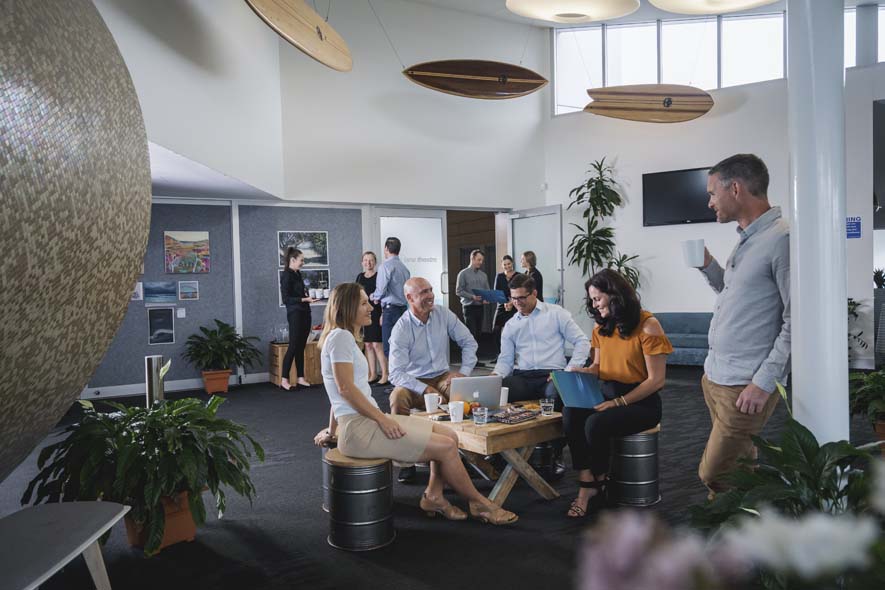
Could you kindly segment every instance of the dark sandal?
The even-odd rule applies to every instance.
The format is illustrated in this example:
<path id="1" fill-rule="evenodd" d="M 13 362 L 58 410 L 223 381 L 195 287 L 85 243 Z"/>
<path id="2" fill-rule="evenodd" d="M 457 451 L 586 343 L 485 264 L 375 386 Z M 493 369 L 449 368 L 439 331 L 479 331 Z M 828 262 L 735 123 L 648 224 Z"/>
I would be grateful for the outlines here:
<path id="1" fill-rule="evenodd" d="M 582 518 L 586 516 L 590 508 L 590 503 L 599 496 L 604 493 L 604 489 L 606 482 L 605 480 L 597 480 L 589 482 L 578 480 L 578 484 L 580 488 L 589 488 L 598 490 L 597 493 L 587 499 L 587 509 L 583 508 L 578 504 L 578 500 L 576 497 L 573 501 L 567 513 L 568 518 Z"/>

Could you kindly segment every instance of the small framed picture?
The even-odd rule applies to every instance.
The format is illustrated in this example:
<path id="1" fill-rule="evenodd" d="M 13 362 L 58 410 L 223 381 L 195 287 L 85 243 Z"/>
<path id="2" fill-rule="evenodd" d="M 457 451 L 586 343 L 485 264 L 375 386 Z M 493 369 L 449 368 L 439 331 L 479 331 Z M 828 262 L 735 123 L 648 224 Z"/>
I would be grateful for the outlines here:
<path id="1" fill-rule="evenodd" d="M 144 297 L 143 292 L 143 282 L 139 281 L 136 283 L 130 298 L 131 301 L 142 301 Z"/>
<path id="2" fill-rule="evenodd" d="M 199 300 L 199 281 L 178 281 L 178 299 L 182 301 L 190 301 Z"/>
<path id="3" fill-rule="evenodd" d="M 176 290 L 176 285 L 175 281 L 145 281 L 143 288 L 144 301 L 146 306 L 168 304 L 173 304 L 177 302 Z"/>
<path id="4" fill-rule="evenodd" d="M 172 344 L 175 342 L 174 322 L 174 308 L 148 308 L 149 334 L 149 345 Z"/>

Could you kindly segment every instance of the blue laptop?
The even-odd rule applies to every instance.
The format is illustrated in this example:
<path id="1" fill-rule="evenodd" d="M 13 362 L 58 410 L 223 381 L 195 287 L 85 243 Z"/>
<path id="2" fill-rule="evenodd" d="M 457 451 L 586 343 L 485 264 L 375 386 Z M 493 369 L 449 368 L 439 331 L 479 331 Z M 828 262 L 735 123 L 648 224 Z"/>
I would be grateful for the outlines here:
<path id="1" fill-rule="evenodd" d="M 553 382 L 560 395 L 565 406 L 570 407 L 592 409 L 597 405 L 606 401 L 601 391 L 598 377 L 589 373 L 562 371 L 553 371 L 552 376 Z"/>

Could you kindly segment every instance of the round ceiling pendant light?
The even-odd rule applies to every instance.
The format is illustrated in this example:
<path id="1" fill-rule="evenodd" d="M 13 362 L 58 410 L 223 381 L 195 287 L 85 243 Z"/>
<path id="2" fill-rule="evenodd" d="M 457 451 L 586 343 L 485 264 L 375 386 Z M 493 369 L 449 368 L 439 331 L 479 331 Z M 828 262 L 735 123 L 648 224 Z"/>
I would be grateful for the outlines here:
<path id="1" fill-rule="evenodd" d="M 622 17 L 632 13 L 638 9 L 640 0 L 506 0 L 506 7 L 512 12 L 521 16 L 533 19 L 569 24 L 599 21 Z"/>
<path id="2" fill-rule="evenodd" d="M 715 15 L 743 10 L 747 10 L 776 2 L 778 0 L 649 0 L 651 4 L 662 10 L 675 13 L 691 15 Z"/>

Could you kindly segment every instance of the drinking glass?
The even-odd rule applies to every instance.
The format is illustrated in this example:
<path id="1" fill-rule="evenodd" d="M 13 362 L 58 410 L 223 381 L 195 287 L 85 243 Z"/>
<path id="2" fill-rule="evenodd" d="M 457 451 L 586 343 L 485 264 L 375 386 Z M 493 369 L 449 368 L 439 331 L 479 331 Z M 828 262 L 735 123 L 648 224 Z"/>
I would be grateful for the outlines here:
<path id="1" fill-rule="evenodd" d="M 541 413 L 542 415 L 547 416 L 552 415 L 554 410 L 554 401 L 548 398 L 546 399 L 541 399 L 539 403 L 540 403 Z"/>
<path id="2" fill-rule="evenodd" d="M 488 408 L 484 407 L 476 407 L 472 412 L 475 425 L 483 425 L 488 423 Z"/>

